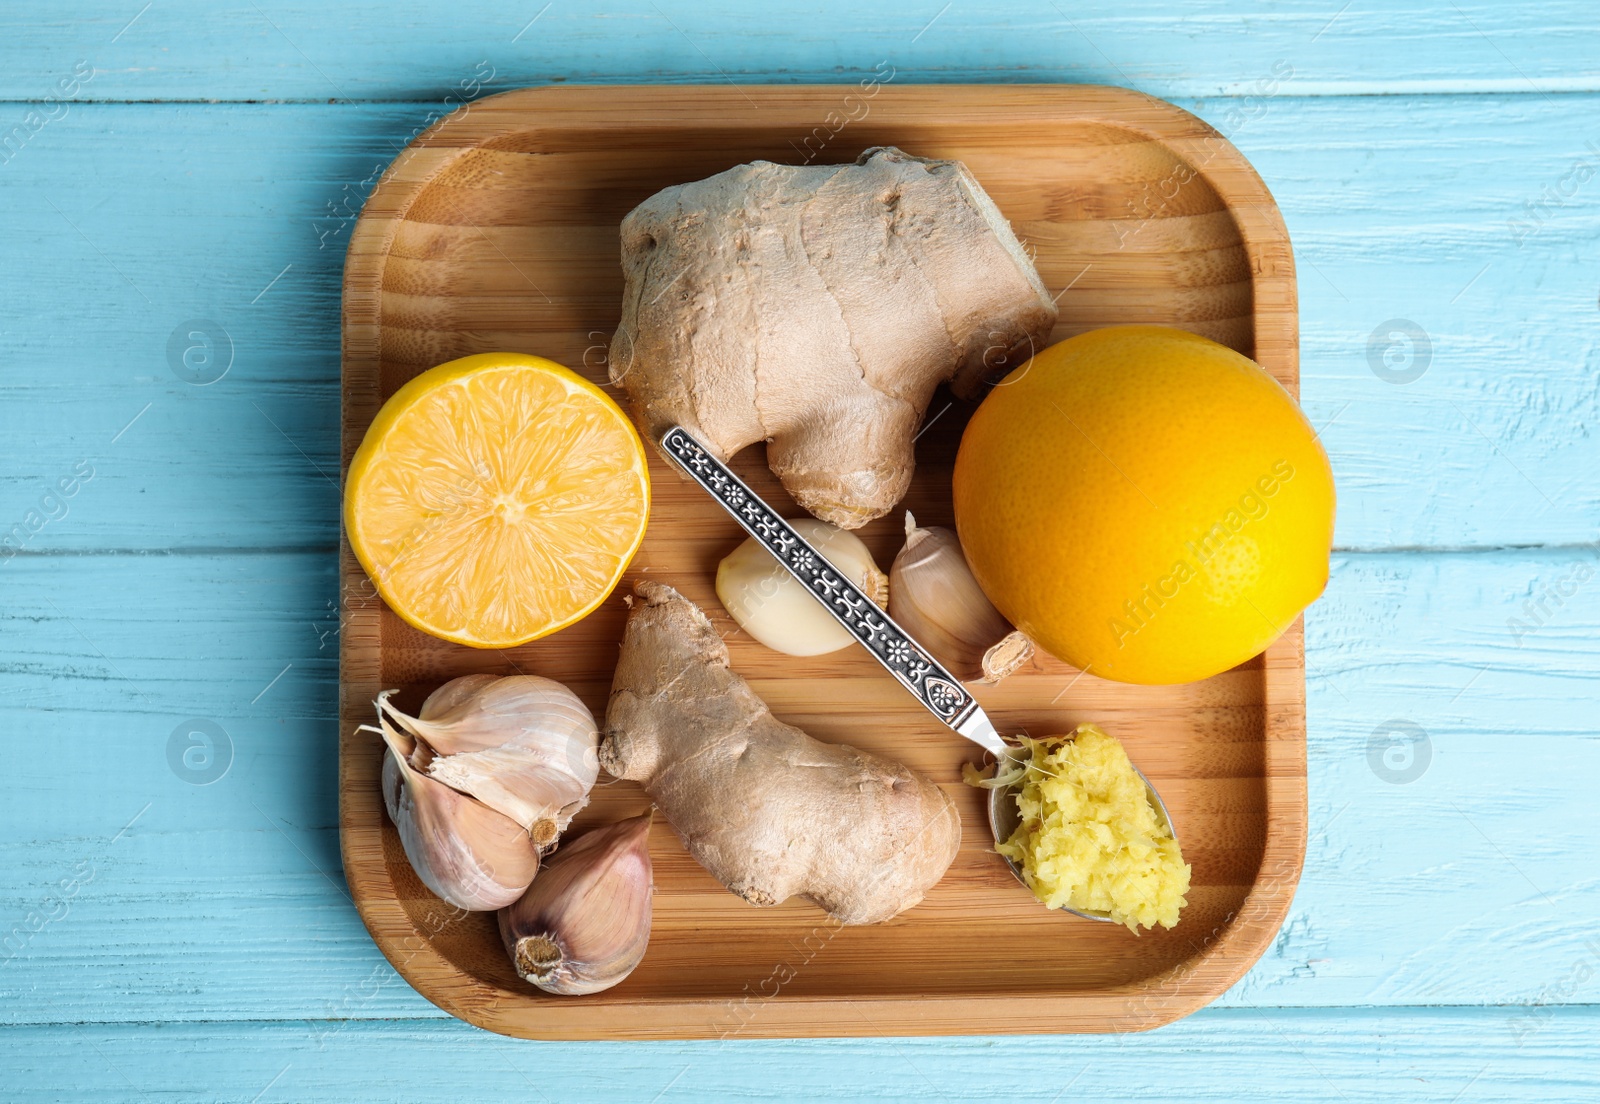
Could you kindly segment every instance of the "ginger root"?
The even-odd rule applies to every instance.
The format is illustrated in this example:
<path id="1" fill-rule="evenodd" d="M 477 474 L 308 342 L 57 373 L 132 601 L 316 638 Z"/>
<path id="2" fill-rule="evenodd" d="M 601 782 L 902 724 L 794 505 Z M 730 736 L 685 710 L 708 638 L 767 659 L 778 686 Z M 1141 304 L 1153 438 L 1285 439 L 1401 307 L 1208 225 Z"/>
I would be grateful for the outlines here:
<path id="1" fill-rule="evenodd" d="M 640 582 L 633 601 L 608 706 L 600 763 L 611 775 L 640 782 L 694 857 L 732 892 L 754 905 L 774 905 L 798 894 L 846 925 L 885 921 L 918 903 L 954 860 L 960 841 L 960 821 L 952 801 L 934 784 L 903 765 L 844 746 L 823 743 L 776 719 L 743 679 L 729 669 L 727 647 L 702 612 L 673 588 Z"/>
<path id="2" fill-rule="evenodd" d="M 918 158 L 888 147 L 867 150 L 853 165 L 788 166 L 759 161 L 659 192 L 633 210 L 622 222 L 623 314 L 609 352 L 611 382 L 627 389 L 636 422 L 653 438 L 679 423 L 724 458 L 765 439 L 769 465 L 801 507 L 842 528 L 856 528 L 888 512 L 905 495 L 914 465 L 913 440 L 936 385 L 949 379 L 958 396 L 973 397 L 987 376 L 1044 347 L 1058 308 L 1004 217 L 961 162 Z"/>

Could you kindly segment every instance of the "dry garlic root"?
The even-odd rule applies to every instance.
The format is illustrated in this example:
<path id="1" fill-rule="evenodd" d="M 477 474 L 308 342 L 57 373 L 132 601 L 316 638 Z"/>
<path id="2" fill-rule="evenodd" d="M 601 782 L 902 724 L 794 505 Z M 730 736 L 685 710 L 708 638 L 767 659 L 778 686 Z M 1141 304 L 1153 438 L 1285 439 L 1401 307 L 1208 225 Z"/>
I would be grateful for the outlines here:
<path id="1" fill-rule="evenodd" d="M 557 995 L 580 995 L 606 990 L 625 979 L 645 955 L 651 928 L 652 865 L 647 840 L 651 814 L 590 831 L 556 851 L 522 899 L 499 913 L 499 929 L 518 976 L 543 990 Z"/>
<path id="2" fill-rule="evenodd" d="M 598 774 L 598 734 L 592 714 L 570 690 L 555 681 L 533 676 L 497 676 L 482 674 L 458 677 L 432 693 L 414 718 L 391 705 L 388 690 L 378 696 L 379 727 L 363 726 L 383 736 L 387 746 L 382 783 L 385 804 L 412 867 L 428 888 L 451 904 L 475 912 L 502 908 L 523 895 L 538 869 L 540 852 L 549 848 L 586 801 Z"/>
<path id="3" fill-rule="evenodd" d="M 1008 223 L 961 162 L 915 158 L 893 148 L 874 148 L 852 165 L 788 166 L 756 161 L 703 180 L 665 189 L 636 207 L 622 222 L 623 315 L 610 349 L 610 379 L 627 390 L 636 422 L 653 437 L 680 423 L 724 459 L 753 443 L 767 440 L 769 465 L 800 505 L 820 519 L 852 529 L 886 513 L 905 495 L 914 465 L 913 439 L 935 387 L 948 379 L 961 396 L 974 395 L 987 375 L 1045 345 L 1058 310 Z"/>
<path id="4" fill-rule="evenodd" d="M 1033 643 L 1006 620 L 986 597 L 971 572 L 954 531 L 941 527 L 919 528 L 909 511 L 906 515 L 906 543 L 890 568 L 888 613 L 954 675 L 964 681 L 998 682 L 1033 657 Z"/>
<path id="5" fill-rule="evenodd" d="M 744 631 L 769 648 L 792 656 L 814 656 L 837 651 L 855 642 L 853 637 L 808 589 L 756 540 L 750 537 L 719 563 L 715 589 L 723 606 Z M 789 524 L 836 569 L 883 608 L 889 601 L 889 579 L 876 565 L 869 550 L 854 534 L 811 518 L 790 519 Z"/>
<path id="6" fill-rule="evenodd" d="M 960 822 L 953 803 L 935 784 L 904 766 L 845 746 L 823 743 L 776 719 L 741 677 L 729 670 L 726 646 L 701 611 L 671 587 L 640 582 L 628 622 L 609 703 L 600 763 L 614 776 L 640 782 L 696 859 L 731 891 L 754 905 L 775 905 L 796 894 L 818 905 L 843 924 L 880 923 L 917 904 L 953 861 L 960 842 Z"/>

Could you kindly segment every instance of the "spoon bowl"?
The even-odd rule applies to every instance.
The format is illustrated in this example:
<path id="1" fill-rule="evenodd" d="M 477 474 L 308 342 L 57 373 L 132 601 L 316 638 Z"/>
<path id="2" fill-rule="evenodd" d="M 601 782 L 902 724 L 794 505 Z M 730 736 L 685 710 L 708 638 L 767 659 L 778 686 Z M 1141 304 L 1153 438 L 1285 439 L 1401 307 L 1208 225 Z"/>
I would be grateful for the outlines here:
<path id="1" fill-rule="evenodd" d="M 988 817 L 991 833 L 997 844 L 1009 839 L 1021 822 L 1017 799 L 1022 783 L 1020 779 L 1011 785 L 994 787 L 988 791 Z M 1141 770 L 1134 766 L 1135 772 L 1144 784 L 1148 798 L 1160 824 L 1176 840 L 1176 834 L 1167 809 L 1158 792 Z M 1097 922 L 1116 923 L 1108 913 L 1061 906 L 1060 910 Z M 1020 884 L 1027 885 L 1020 867 L 1008 857 L 1001 855 Z"/>

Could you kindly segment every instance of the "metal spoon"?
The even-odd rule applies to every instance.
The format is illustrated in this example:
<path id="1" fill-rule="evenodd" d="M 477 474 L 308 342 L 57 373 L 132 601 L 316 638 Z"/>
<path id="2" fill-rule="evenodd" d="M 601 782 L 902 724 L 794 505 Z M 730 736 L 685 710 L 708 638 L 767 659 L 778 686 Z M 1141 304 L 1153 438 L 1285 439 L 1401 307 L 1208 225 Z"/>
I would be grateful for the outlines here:
<path id="1" fill-rule="evenodd" d="M 998 770 L 1020 761 L 1018 746 L 1003 739 L 971 693 L 939 662 L 793 529 L 782 517 L 687 430 L 674 425 L 660 438 L 661 451 L 707 492 L 792 575 L 811 592 L 847 631 L 942 723 L 995 756 Z M 988 815 L 992 834 L 997 842 L 1010 838 L 1019 820 L 1015 786 L 990 789 Z M 1141 773 L 1154 808 L 1170 833 L 1172 824 L 1159 795 Z M 1066 908 L 1075 915 L 1110 922 L 1108 915 Z M 1023 882 L 1021 871 L 1007 858 L 1011 871 Z"/>

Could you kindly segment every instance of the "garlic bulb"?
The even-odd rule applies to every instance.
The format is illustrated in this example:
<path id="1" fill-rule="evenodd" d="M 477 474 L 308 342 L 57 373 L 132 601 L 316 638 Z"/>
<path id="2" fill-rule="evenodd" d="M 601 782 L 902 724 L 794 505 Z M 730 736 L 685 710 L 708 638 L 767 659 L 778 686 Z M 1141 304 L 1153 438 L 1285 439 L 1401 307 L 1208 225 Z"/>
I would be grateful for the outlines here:
<path id="1" fill-rule="evenodd" d="M 539 869 L 539 850 L 522 827 L 513 820 L 411 768 L 404 750 L 406 738 L 384 722 L 388 743 L 381 781 L 385 804 L 411 866 L 428 889 L 452 905 L 470 911 L 491 911 L 516 901 L 525 891 Z"/>
<path id="2" fill-rule="evenodd" d="M 744 542 L 719 564 L 715 590 L 724 607 L 742 629 L 765 646 L 792 656 L 813 656 L 836 651 L 853 643 L 853 638 L 814 596 L 753 538 Z M 854 534 L 813 518 L 790 519 L 789 524 L 836 569 L 858 586 L 881 607 L 887 605 L 889 580 L 878 568 L 866 546 Z"/>
<path id="3" fill-rule="evenodd" d="M 534 676 L 497 676 L 481 674 L 460 677 L 438 689 L 425 701 L 418 716 L 412 718 L 389 703 L 390 691 L 378 696 L 379 711 L 417 744 L 409 763 L 416 770 L 514 820 L 542 847 L 551 845 L 585 803 L 598 774 L 598 732 L 593 716 L 577 696 L 558 682 Z"/>
<path id="4" fill-rule="evenodd" d="M 568 996 L 598 992 L 620 983 L 642 959 L 648 943 L 651 921 L 652 866 L 647 843 L 650 813 L 589 832 L 555 852 L 543 872 L 522 898 L 498 914 L 502 940 L 519 976 L 547 992 Z"/>
<path id="5" fill-rule="evenodd" d="M 956 534 L 947 528 L 917 528 L 913 515 L 906 513 L 906 544 L 891 565 L 888 609 L 892 619 L 905 629 L 953 674 L 963 681 L 998 682 L 1033 656 L 1033 643 L 1006 620 L 982 592 L 966 561 Z"/>

